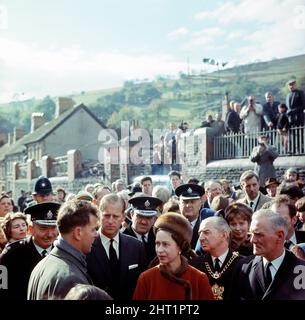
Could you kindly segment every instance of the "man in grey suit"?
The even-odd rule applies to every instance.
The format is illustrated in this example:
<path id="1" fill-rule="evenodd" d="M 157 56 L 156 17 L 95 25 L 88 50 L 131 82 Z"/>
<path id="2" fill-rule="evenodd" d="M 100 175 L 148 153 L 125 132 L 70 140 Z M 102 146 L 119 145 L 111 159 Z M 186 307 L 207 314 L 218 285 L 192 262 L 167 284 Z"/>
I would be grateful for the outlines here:
<path id="1" fill-rule="evenodd" d="M 131 300 L 139 275 L 146 269 L 147 261 L 144 246 L 141 241 L 133 237 L 123 234 L 119 231 L 122 223 L 125 218 L 124 209 L 125 207 L 124 200 L 117 195 L 112 193 L 103 197 L 100 204 L 101 218 L 101 225 L 98 232 L 98 236 L 94 242 L 91 253 L 87 257 L 87 262 L 88 272 L 93 281 L 94 285 L 106 291 L 110 296 L 116 300 Z"/>
<path id="2" fill-rule="evenodd" d="M 86 260 L 86 254 L 90 252 L 92 244 L 97 235 L 98 220 L 99 216 L 97 206 L 88 201 L 74 199 L 63 204 L 58 213 L 57 225 L 60 235 L 54 244 L 55 246 L 47 257 L 39 262 L 34 269 L 31 274 L 28 287 L 28 294 L 27 296 L 29 300 L 60 299 L 64 298 L 68 291 L 77 284 L 92 284 L 91 278 L 87 275 Z"/>
<path id="3" fill-rule="evenodd" d="M 279 155 L 275 147 L 269 144 L 269 136 L 263 135 L 258 138 L 258 146 L 255 146 L 252 151 L 250 156 L 250 160 L 255 163 L 254 171 L 258 174 L 259 178 L 260 185 L 263 189 L 265 186 L 265 180 L 269 177 L 276 178 L 276 174 L 275 169 L 273 163 L 278 156 Z"/>
<path id="4" fill-rule="evenodd" d="M 263 205 L 267 202 L 271 201 L 270 197 L 266 196 L 259 191 L 260 186 L 259 183 L 259 178 L 257 174 L 253 171 L 249 170 L 244 172 L 243 173 L 240 178 L 240 185 L 245 194 L 245 197 L 237 201 L 246 204 L 252 208 L 253 212 L 262 208 Z"/>
<path id="5" fill-rule="evenodd" d="M 253 246 L 255 257 L 242 265 L 240 271 L 236 276 L 237 277 L 234 288 L 234 294 L 237 299 L 246 300 L 305 300 L 304 277 L 305 261 L 299 259 L 291 252 L 284 249 L 284 244 L 288 231 L 288 223 L 282 216 L 269 210 L 261 209 L 253 214 L 250 229 L 252 235 L 251 240 Z"/>

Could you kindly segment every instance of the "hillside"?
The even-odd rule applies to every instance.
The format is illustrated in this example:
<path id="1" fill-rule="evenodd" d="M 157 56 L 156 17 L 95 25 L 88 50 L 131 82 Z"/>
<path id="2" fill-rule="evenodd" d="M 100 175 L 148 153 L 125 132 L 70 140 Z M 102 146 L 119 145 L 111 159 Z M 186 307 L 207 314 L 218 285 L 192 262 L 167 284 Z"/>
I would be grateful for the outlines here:
<path id="1" fill-rule="evenodd" d="M 160 77 L 152 82 L 139 83 L 131 81 L 125 82 L 123 87 L 104 90 L 90 91 L 69 95 L 76 103 L 84 102 L 99 117 L 110 126 L 118 127 L 121 120 L 139 120 L 143 127 L 152 128 L 157 127 L 164 128 L 170 120 L 177 123 L 183 120 L 189 121 L 193 127 L 198 126 L 207 113 L 221 110 L 223 99 L 227 91 L 230 99 L 241 101 L 249 94 L 255 94 L 258 101 L 264 102 L 264 93 L 270 90 L 275 94 L 277 99 L 283 101 L 287 93 L 286 82 L 292 77 L 298 79 L 300 89 L 305 89 L 305 55 L 298 56 L 264 62 L 258 62 L 205 74 L 194 74 L 190 75 L 182 74 L 176 80 Z M 30 123 L 30 116 L 33 111 L 47 112 L 47 117 L 51 120 L 55 105 L 56 97 L 46 97 L 42 99 L 33 99 L 25 101 L 16 101 L 0 105 L 0 121 L 3 131 L 11 131 L 14 126 L 21 126 L 28 132 Z M 1 122 L 1 118 L 6 120 Z"/>

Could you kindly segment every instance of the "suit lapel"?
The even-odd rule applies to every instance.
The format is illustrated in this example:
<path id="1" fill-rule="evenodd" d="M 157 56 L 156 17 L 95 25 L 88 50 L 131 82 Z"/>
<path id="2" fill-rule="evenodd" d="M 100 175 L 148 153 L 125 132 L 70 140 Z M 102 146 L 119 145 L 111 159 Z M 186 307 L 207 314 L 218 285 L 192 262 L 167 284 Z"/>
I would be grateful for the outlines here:
<path id="1" fill-rule="evenodd" d="M 100 236 L 98 236 L 95 240 L 94 245 L 93 243 L 92 254 L 94 255 L 97 262 L 97 264 L 96 268 L 99 269 L 104 270 L 105 273 L 109 280 L 109 277 L 111 277 L 111 274 L 109 266 L 109 260 L 104 247 L 102 244 L 102 242 Z M 98 272 L 101 273 L 103 272 Z"/>
<path id="2" fill-rule="evenodd" d="M 261 297 L 263 294 L 265 290 L 264 277 L 263 262 L 261 257 L 257 256 L 253 259 L 252 270 L 250 274 L 250 279 L 251 287 L 256 289 L 255 290 L 256 292 L 258 288 L 259 286 L 260 292 L 257 292 L 254 293 L 256 297 Z"/>

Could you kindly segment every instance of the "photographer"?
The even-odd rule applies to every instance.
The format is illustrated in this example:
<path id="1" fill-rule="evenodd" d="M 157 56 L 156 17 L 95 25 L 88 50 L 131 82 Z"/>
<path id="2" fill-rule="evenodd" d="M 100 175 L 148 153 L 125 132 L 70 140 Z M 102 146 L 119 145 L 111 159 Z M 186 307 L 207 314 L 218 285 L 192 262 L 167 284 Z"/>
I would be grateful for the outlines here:
<path id="1" fill-rule="evenodd" d="M 240 113 L 240 117 L 243 121 L 244 126 L 244 130 L 247 139 L 250 139 L 250 147 L 253 148 L 255 139 L 257 132 L 261 131 L 261 127 L 263 108 L 261 104 L 256 103 L 256 99 L 255 96 L 249 96 L 248 99 L 248 105 L 244 106 L 241 111 Z"/>
<path id="2" fill-rule="evenodd" d="M 278 152 L 274 146 L 269 145 L 269 136 L 263 135 L 258 138 L 258 146 L 254 147 L 254 148 L 250 156 L 250 160 L 256 164 L 254 170 L 258 175 L 261 188 L 264 188 L 264 182 L 267 177 L 271 178 L 276 178 L 276 174 L 275 169 L 273 165 L 274 160 L 278 157 Z"/>

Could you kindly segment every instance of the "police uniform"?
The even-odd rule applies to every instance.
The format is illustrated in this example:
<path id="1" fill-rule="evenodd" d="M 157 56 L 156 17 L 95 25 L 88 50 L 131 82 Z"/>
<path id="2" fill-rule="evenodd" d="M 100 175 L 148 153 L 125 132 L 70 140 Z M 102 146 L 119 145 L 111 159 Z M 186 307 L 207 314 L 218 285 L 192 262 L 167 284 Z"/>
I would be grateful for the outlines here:
<path id="1" fill-rule="evenodd" d="M 47 177 L 43 176 L 40 176 L 36 181 L 34 188 L 34 190 L 32 193 L 33 196 L 38 195 L 46 195 L 53 194 L 53 190 L 52 185 L 50 181 Z M 28 207 L 37 204 L 37 202 L 36 200 L 32 200 L 26 204 L 27 206 Z"/>
<path id="2" fill-rule="evenodd" d="M 23 240 L 14 242 L 6 246 L 0 257 L 0 264 L 6 266 L 8 273 L 8 289 L 4 289 L 0 290 L 0 294 L 1 298 L 18 299 L 26 299 L 28 282 L 32 271 L 36 265 L 43 257 L 38 250 L 43 251 L 43 248 L 38 247 L 34 242 L 33 237 L 29 237 Z M 56 226 L 56 222 L 57 212 L 61 204 L 54 202 L 46 202 L 34 205 L 25 209 L 25 214 L 30 214 L 33 222 L 37 224 L 52 226 Z"/>
<path id="3" fill-rule="evenodd" d="M 138 215 L 148 217 L 153 217 L 157 216 L 157 207 L 161 205 L 162 201 L 156 197 L 144 196 L 139 196 L 141 197 L 136 197 L 129 200 L 129 202 L 132 206 L 132 210 Z M 132 227 L 132 222 L 123 232 L 123 233 L 131 236 L 137 238 L 143 242 L 148 262 L 152 261 L 156 257 L 155 244 L 155 236 L 153 232 L 153 227 L 149 230 L 148 234 L 145 235 L 145 239 L 142 238 L 142 235 L 136 233 L 136 232 Z"/>
<path id="4" fill-rule="evenodd" d="M 178 198 L 184 200 L 193 200 L 200 199 L 204 193 L 204 188 L 199 185 L 191 184 L 184 184 L 175 189 L 175 193 Z M 198 217 L 194 225 L 191 221 L 193 232 L 193 236 L 191 242 L 191 249 L 195 249 L 198 239 L 199 235 L 198 234 L 199 228 L 201 221 L 200 212 L 198 212 Z"/>

